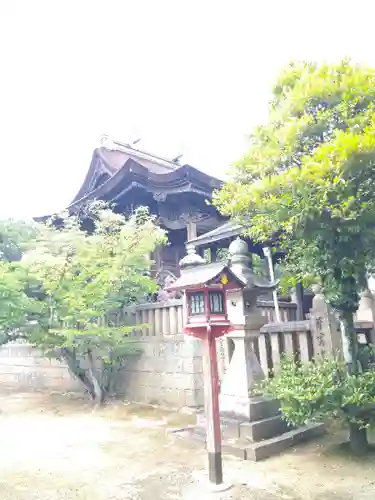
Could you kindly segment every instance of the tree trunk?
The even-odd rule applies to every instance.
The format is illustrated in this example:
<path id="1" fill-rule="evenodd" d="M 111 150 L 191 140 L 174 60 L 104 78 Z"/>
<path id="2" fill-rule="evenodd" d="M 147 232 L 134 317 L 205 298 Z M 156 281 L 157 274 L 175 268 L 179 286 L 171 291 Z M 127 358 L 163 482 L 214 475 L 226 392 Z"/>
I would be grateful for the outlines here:
<path id="1" fill-rule="evenodd" d="M 359 424 L 353 423 L 349 423 L 349 434 L 350 448 L 352 452 L 356 455 L 363 455 L 367 453 L 368 449 L 367 428 L 360 428 Z"/>
<path id="2" fill-rule="evenodd" d="M 87 357 L 88 359 L 89 367 L 87 371 L 88 375 L 89 378 L 92 384 L 94 392 L 94 398 L 93 398 L 96 405 L 100 405 L 103 403 L 104 399 L 104 393 L 102 389 L 101 385 L 95 374 L 95 368 L 92 353 L 92 351 L 90 350 Z"/>
<path id="3" fill-rule="evenodd" d="M 84 370 L 80 368 L 79 363 L 75 354 L 73 350 L 64 347 L 61 351 L 61 355 L 67 363 L 69 369 L 73 376 L 74 376 L 82 383 L 92 399 L 95 399 L 95 389 L 93 384 L 89 377 L 86 374 Z"/>

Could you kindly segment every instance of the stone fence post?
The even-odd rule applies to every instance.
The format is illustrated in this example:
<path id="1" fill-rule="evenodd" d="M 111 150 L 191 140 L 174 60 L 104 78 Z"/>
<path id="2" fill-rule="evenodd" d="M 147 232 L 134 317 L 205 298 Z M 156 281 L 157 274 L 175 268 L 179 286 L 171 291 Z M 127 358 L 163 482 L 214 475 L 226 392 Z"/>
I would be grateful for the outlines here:
<path id="1" fill-rule="evenodd" d="M 313 290 L 314 296 L 311 310 L 310 311 L 310 319 L 314 350 L 315 356 L 335 355 L 342 354 L 342 344 L 340 326 L 338 319 L 331 308 L 327 303 L 319 285 L 314 285 Z"/>
<path id="2" fill-rule="evenodd" d="M 368 287 L 362 292 L 361 296 L 358 309 L 355 317 L 356 323 L 360 326 L 365 324 L 370 325 L 370 338 L 371 344 L 375 345 L 375 333 L 374 329 L 375 323 L 375 300 L 373 294 Z"/>

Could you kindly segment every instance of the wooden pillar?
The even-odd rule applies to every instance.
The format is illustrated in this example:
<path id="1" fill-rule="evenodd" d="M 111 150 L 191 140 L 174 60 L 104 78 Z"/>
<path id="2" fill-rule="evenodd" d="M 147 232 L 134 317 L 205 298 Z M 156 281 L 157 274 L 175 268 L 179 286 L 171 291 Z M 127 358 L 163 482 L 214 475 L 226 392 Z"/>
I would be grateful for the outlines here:
<path id="1" fill-rule="evenodd" d="M 210 247 L 211 257 L 211 262 L 216 262 L 217 260 L 217 251 L 218 249 L 216 245 L 214 245 Z"/>
<path id="2" fill-rule="evenodd" d="M 303 302 L 304 294 L 303 287 L 302 283 L 298 282 L 295 289 L 296 299 L 297 308 L 296 313 L 296 318 L 299 322 L 299 320 L 304 320 Z"/>
<path id="3" fill-rule="evenodd" d="M 190 217 L 187 222 L 187 241 L 197 238 L 197 223 L 193 220 Z"/>
<path id="4" fill-rule="evenodd" d="M 221 436 L 219 406 L 219 382 L 217 364 L 216 342 L 210 331 L 207 331 L 207 335 L 204 340 L 204 355 L 203 359 L 204 379 L 205 413 L 206 418 L 207 434 L 206 439 L 208 456 L 209 474 L 209 481 L 215 485 L 219 485 L 223 483 L 222 461 L 221 448 Z"/>

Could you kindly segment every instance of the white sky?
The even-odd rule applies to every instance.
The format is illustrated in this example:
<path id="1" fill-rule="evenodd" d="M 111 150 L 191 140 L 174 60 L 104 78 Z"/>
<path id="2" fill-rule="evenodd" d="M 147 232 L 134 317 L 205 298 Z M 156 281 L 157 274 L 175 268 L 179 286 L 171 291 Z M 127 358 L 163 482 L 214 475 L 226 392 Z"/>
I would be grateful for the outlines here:
<path id="1" fill-rule="evenodd" d="M 246 136 L 266 115 L 270 86 L 281 66 L 293 59 L 337 59 L 348 56 L 375 65 L 374 36 L 375 0 L 222 0 L 117 0 L 0 0 L 0 216 L 29 217 L 47 214 L 65 207 L 77 192 L 90 163 L 93 148 L 98 145 L 101 134 L 105 133 L 119 140 L 142 137 L 139 147 L 170 157 L 183 151 L 183 160 L 214 175 L 222 176 L 226 168 L 246 151 Z"/>

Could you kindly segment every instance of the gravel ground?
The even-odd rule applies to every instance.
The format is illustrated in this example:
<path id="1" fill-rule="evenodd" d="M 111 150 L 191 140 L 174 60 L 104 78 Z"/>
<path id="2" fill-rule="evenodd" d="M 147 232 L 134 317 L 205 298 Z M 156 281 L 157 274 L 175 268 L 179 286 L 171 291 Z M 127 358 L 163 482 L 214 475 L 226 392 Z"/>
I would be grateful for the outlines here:
<path id="1" fill-rule="evenodd" d="M 333 439 L 316 441 L 280 456 L 255 464 L 225 456 L 224 467 L 225 478 L 234 485 L 229 491 L 209 494 L 205 474 L 206 454 L 198 444 L 176 438 L 167 431 L 171 428 L 189 424 L 190 417 L 157 409 L 116 402 L 93 412 L 88 402 L 68 395 L 49 395 L 41 393 L 2 393 L 0 397 L 0 414 L 2 450 L 0 457 L 0 500 L 113 500 L 118 499 L 149 500 L 203 500 L 213 498 L 219 500 L 282 500 L 372 500 L 375 496 L 375 456 L 361 461 L 345 456 L 337 444 L 343 437 L 339 435 Z"/>

